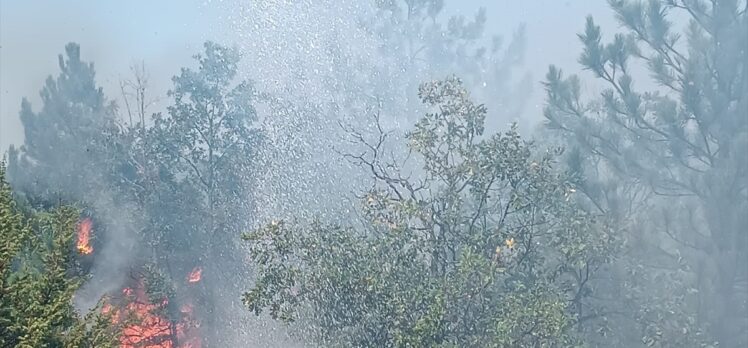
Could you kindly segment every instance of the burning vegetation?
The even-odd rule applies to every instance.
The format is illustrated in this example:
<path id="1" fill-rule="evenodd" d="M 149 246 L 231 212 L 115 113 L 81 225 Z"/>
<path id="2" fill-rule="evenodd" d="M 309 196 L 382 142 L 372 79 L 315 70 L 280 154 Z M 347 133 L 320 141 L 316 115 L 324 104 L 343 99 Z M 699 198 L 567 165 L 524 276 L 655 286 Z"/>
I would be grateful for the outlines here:
<path id="1" fill-rule="evenodd" d="M 77 227 L 77 240 L 76 245 L 77 249 L 80 254 L 87 255 L 92 254 L 94 249 L 91 244 L 91 240 L 93 227 L 92 219 L 87 217 L 80 221 Z"/>
<path id="2" fill-rule="evenodd" d="M 202 274 L 202 269 L 199 267 L 195 267 L 189 274 L 187 279 L 188 283 L 192 284 L 197 283 L 201 280 Z"/>
<path id="3" fill-rule="evenodd" d="M 196 317 L 190 294 L 185 291 L 178 297 L 175 285 L 151 265 L 146 265 L 129 277 L 129 284 L 125 284 L 120 293 L 110 295 L 102 308 L 102 314 L 108 315 L 114 327 L 119 328 L 119 348 L 200 348 L 202 344 L 198 331 L 200 324 Z M 77 224 L 76 247 L 80 255 L 93 255 L 94 249 L 91 244 L 93 225 L 91 217 L 85 217 Z M 186 284 L 193 285 L 200 282 L 202 275 L 202 267 L 196 266 L 187 274 Z"/>
<path id="4" fill-rule="evenodd" d="M 202 344 L 199 329 L 200 324 L 194 313 L 194 307 L 191 301 L 185 297 L 178 301 L 173 291 L 158 289 L 165 284 L 153 281 L 155 276 L 146 268 L 144 272 L 133 277 L 132 286 L 126 287 L 103 308 L 104 314 L 111 314 L 112 321 L 116 326 L 121 328 L 119 343 L 119 348 L 200 348 Z M 182 302 L 181 306 L 176 304 Z"/>
<path id="5" fill-rule="evenodd" d="M 134 66 L 132 78 L 120 80 L 117 96 L 97 82 L 95 66 L 74 42 L 57 59 L 60 71 L 44 80 L 37 103 L 23 98 L 18 116 L 22 140 L 0 157 L 0 347 L 191 347 L 280 346 L 277 341 L 257 344 L 265 319 L 239 320 L 268 311 L 269 317 L 300 326 L 289 331 L 308 345 L 355 347 L 427 346 L 559 347 L 582 346 L 635 347 L 748 347 L 748 160 L 748 74 L 748 9 L 748 1 L 666 0 L 608 0 L 618 26 L 608 33 L 590 16 L 560 15 L 583 27 L 577 68 L 549 66 L 543 80 L 534 82 L 524 60 L 526 31 L 521 27 L 507 42 L 484 31 L 492 25 L 485 8 L 469 18 L 446 0 L 342 0 L 332 10 L 326 1 L 246 1 L 230 23 L 240 31 L 232 48 L 208 41 L 190 64 L 172 76 L 158 75 L 156 86 L 171 80 L 167 94 L 153 94 L 144 65 Z M 535 84 L 545 93 L 533 108 L 526 106 Z M 31 70 L 10 88 L 24 88 L 37 74 Z M 2 54 L 25 54 L 39 50 L 7 49 Z M 549 3 L 536 10 L 562 11 Z M 12 60 L 29 70 L 27 59 Z M 521 124 L 502 129 L 511 118 Z"/>

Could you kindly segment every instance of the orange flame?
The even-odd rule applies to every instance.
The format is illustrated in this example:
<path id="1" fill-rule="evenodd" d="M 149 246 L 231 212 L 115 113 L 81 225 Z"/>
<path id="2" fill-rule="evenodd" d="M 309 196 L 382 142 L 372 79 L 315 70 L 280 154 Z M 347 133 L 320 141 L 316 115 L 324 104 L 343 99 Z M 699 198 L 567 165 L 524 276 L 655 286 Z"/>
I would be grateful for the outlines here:
<path id="1" fill-rule="evenodd" d="M 168 304 L 168 300 L 164 299 L 158 303 L 150 303 L 141 281 L 135 289 L 129 288 L 122 289 L 127 304 L 122 308 L 113 312 L 112 320 L 116 324 L 123 324 L 119 348 L 201 348 L 201 339 L 197 334 L 198 323 L 193 316 L 192 306 L 188 304 L 181 306 L 179 319 L 171 321 L 165 316 L 165 310 Z M 112 309 L 111 305 L 107 305 L 101 310 L 105 313 L 110 313 Z"/>
<path id="2" fill-rule="evenodd" d="M 92 229 L 92 220 L 89 218 L 85 218 L 78 224 L 77 233 L 77 241 L 76 246 L 79 253 L 86 255 L 93 253 L 93 248 L 90 244 L 90 241 Z"/>
<path id="3" fill-rule="evenodd" d="M 200 282 L 202 273 L 202 270 L 199 266 L 194 268 L 193 269 L 189 274 L 187 279 L 188 283 L 195 283 Z"/>

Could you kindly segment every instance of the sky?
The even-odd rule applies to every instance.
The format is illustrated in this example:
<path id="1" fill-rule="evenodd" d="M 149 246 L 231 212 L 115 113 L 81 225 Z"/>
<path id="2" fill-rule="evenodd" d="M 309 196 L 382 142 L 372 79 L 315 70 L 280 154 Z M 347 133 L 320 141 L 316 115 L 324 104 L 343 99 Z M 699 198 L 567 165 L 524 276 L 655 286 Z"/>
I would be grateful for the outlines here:
<path id="1" fill-rule="evenodd" d="M 118 80 L 129 75 L 129 67 L 136 62 L 143 61 L 150 72 L 152 88 L 156 94 L 164 94 L 170 85 L 169 78 L 178 73 L 180 67 L 192 64 L 191 56 L 200 50 L 204 40 L 211 40 L 230 45 L 240 37 L 227 19 L 240 1 L 171 0 L 149 1 L 141 0 L 119 1 L 71 0 L 64 1 L 44 0 L 0 0 L 0 154 L 11 144 L 21 144 L 24 138 L 18 114 L 22 97 L 28 97 L 34 107 L 39 107 L 39 92 L 47 76 L 58 73 L 57 58 L 67 42 L 74 41 L 81 45 L 83 60 L 95 62 L 99 82 L 108 96 L 118 95 Z M 581 48 L 575 35 L 583 29 L 585 16 L 591 14 L 606 28 L 612 31 L 616 26 L 604 0 L 534 0 L 522 1 L 500 0 L 447 0 L 447 12 L 471 15 L 480 7 L 486 7 L 489 21 L 487 31 L 509 37 L 522 22 L 526 24 L 528 40 L 525 68 L 533 72 L 534 92 L 525 115 L 539 119 L 542 111 L 543 93 L 540 83 L 549 64 L 555 64 L 572 71 L 578 70 L 576 60 Z"/>

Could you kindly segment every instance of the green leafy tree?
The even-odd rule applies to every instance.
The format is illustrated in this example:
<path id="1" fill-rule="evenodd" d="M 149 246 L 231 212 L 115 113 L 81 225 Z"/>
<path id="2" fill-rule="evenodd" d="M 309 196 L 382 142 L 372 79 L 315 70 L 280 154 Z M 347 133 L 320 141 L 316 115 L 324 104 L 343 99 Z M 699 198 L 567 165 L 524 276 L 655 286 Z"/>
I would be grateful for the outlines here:
<path id="1" fill-rule="evenodd" d="M 229 296 L 236 282 L 240 264 L 236 243 L 248 206 L 250 194 L 248 190 L 252 155 L 260 134 L 253 125 L 256 115 L 253 105 L 255 90 L 248 80 L 237 81 L 239 57 L 238 51 L 207 41 L 204 53 L 194 56 L 199 64 L 198 69 L 183 68 L 180 74 L 173 78 L 174 88 L 169 93 L 174 99 L 174 104 L 168 108 L 168 115 L 155 114 L 153 127 L 148 131 L 149 148 L 158 169 L 152 173 L 159 177 L 158 200 L 153 202 L 170 208 L 174 214 L 154 227 L 154 231 L 168 232 L 159 251 L 171 256 L 171 264 L 182 272 L 171 273 L 182 280 L 195 264 L 205 269 L 203 282 L 212 283 L 203 287 L 205 320 L 218 320 L 219 315 L 212 301 L 221 296 Z M 220 334 L 209 341 L 220 342 Z M 156 216 L 161 208 L 155 207 Z M 209 327 L 214 324 L 204 322 Z"/>
<path id="2" fill-rule="evenodd" d="M 588 289 L 585 284 L 618 245 L 605 223 L 575 207 L 573 189 L 566 177 L 553 169 L 558 150 L 537 153 L 535 146 L 521 139 L 514 128 L 504 134 L 482 135 L 486 108 L 471 101 L 470 96 L 457 78 L 422 84 L 418 95 L 430 110 L 407 136 L 412 154 L 406 161 L 390 160 L 386 139 L 391 135 L 380 128 L 373 140 L 351 128 L 346 128 L 353 141 L 361 145 L 361 152 L 344 156 L 367 171 L 375 183 L 361 198 L 361 219 L 354 219 L 346 226 L 275 221 L 245 236 L 257 269 L 256 284 L 244 295 L 244 301 L 257 315 L 267 309 L 274 318 L 288 322 L 299 320 L 321 346 L 392 347 L 418 346 L 439 347 L 542 347 L 577 346 L 576 326 Z"/>
<path id="3" fill-rule="evenodd" d="M 712 342 L 705 333 L 725 347 L 735 347 L 748 345 L 748 251 L 745 247 L 748 242 L 748 185 L 745 179 L 748 169 L 745 151 L 748 146 L 748 56 L 748 22 L 745 3 L 738 1 L 609 1 L 625 32 L 614 35 L 609 43 L 603 43 L 600 27 L 589 17 L 584 33 L 579 35 L 584 47 L 579 63 L 606 87 L 598 97 L 583 97 L 580 79 L 575 76 L 565 77 L 552 65 L 547 75 L 548 106 L 544 113 L 549 125 L 572 150 L 571 166 L 579 175 L 579 185 L 593 207 L 627 224 L 628 260 L 617 280 L 621 296 L 630 300 L 625 316 L 640 325 L 642 342 L 649 346 L 681 347 L 706 345 Z M 652 79 L 634 84 L 636 63 L 646 67 Z M 685 19 L 685 30 L 676 28 Z"/>
<path id="4" fill-rule="evenodd" d="M 168 116 L 156 114 L 151 135 L 155 151 L 161 154 L 172 172 L 185 175 L 182 181 L 194 188 L 198 195 L 195 199 L 205 213 L 206 222 L 211 232 L 205 233 L 211 235 L 219 231 L 206 246 L 209 250 L 222 247 L 221 242 L 228 232 L 226 225 L 246 206 L 246 195 L 247 172 L 250 167 L 254 144 L 259 140 L 259 132 L 252 126 L 257 116 L 252 103 L 254 99 L 254 88 L 249 81 L 234 82 L 240 57 L 235 50 L 209 42 L 205 46 L 205 52 L 195 57 L 199 63 L 199 69 L 195 71 L 183 67 L 181 74 L 173 78 L 174 88 L 169 94 L 174 97 L 174 105 L 169 107 Z"/>
<path id="5" fill-rule="evenodd" d="M 0 319 L 0 347 L 116 347 L 117 329 L 107 316 L 98 314 L 99 306 L 82 318 L 73 307 L 73 295 L 83 282 L 76 264 L 73 242 L 78 214 L 76 210 L 68 207 L 59 208 L 51 212 L 36 213 L 29 217 L 24 216 L 19 209 L 5 180 L 5 164 L 0 162 L 0 242 Z"/>
<path id="6" fill-rule="evenodd" d="M 333 149 L 340 149 L 339 139 L 345 136 L 338 127 L 337 122 L 354 123 L 361 130 L 375 127 L 365 116 L 374 108 L 381 112 L 383 126 L 413 124 L 423 112 L 422 105 L 416 97 L 419 83 L 452 74 L 460 76 L 476 98 L 495 111 L 486 122 L 487 129 L 494 129 L 519 116 L 532 86 L 530 77 L 521 71 L 525 38 L 521 27 L 512 38 L 491 37 L 487 24 L 490 19 L 484 9 L 464 16 L 452 16 L 441 0 L 367 0 L 348 4 L 342 9 L 329 9 L 324 2 L 296 2 L 292 7 L 282 6 L 284 12 L 294 8 L 305 13 L 320 13 L 320 21 L 295 20 L 287 15 L 287 24 L 276 26 L 269 22 L 258 26 L 250 20 L 248 30 L 260 34 L 302 38 L 300 46 L 288 41 L 259 48 L 271 55 L 283 52 L 270 66 L 279 68 L 281 82 L 267 85 L 275 92 L 262 110 L 267 111 L 261 123 L 270 146 L 262 146 L 260 158 L 265 161 L 254 173 L 258 183 L 255 196 L 258 202 L 254 216 L 263 219 L 274 218 L 287 211 L 311 216 L 312 212 L 334 218 L 349 206 L 348 201 L 340 198 L 357 189 L 358 182 L 365 179 L 360 171 L 341 161 Z M 263 11 L 260 4 L 249 6 Z"/>

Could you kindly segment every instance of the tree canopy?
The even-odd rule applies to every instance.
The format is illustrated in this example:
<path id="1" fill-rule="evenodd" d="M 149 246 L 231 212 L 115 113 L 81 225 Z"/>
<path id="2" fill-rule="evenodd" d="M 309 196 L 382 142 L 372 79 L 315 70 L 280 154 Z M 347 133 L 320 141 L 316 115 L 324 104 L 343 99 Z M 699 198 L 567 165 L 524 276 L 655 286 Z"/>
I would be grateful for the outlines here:
<path id="1" fill-rule="evenodd" d="M 554 169 L 557 150 L 540 151 L 532 143 L 522 140 L 515 130 L 483 137 L 484 105 L 475 104 L 457 78 L 423 84 L 418 95 L 430 110 L 407 136 L 414 161 L 422 165 L 422 176 L 410 175 L 403 168 L 409 164 L 387 161 L 384 148 L 388 133 L 382 131 L 371 140 L 352 129 L 349 134 L 362 145 L 363 152 L 345 156 L 372 175 L 373 187 L 361 197 L 361 221 L 343 227 L 318 223 L 308 226 L 277 220 L 245 236 L 258 272 L 256 285 L 244 295 L 246 304 L 257 313 L 268 310 L 273 317 L 290 322 L 305 314 L 303 325 L 310 325 L 318 343 L 327 346 L 441 346 L 547 347 L 576 345 L 574 326 L 583 313 L 576 313 L 574 303 L 584 301 L 586 279 L 597 270 L 617 243 L 603 220 L 576 208 L 571 198 L 575 190 L 563 173 Z"/>
<path id="2" fill-rule="evenodd" d="M 59 70 L 42 84 L 39 106 L 22 99 L 19 115 L 26 139 L 0 163 L 0 347 L 121 347 L 191 348 L 273 344 L 286 333 L 307 345 L 329 347 L 748 347 L 748 174 L 748 3 L 744 0 L 608 0 L 620 27 L 609 37 L 594 17 L 582 21 L 578 75 L 550 66 L 545 77 L 544 124 L 534 133 L 520 135 L 517 123 L 496 132 L 487 130 L 520 113 L 530 82 L 511 76 L 524 57 L 524 30 L 521 26 L 509 43 L 486 35 L 489 21 L 485 8 L 470 17 L 448 15 L 443 0 L 372 0 L 367 6 L 330 9 L 331 2 L 247 6 L 280 17 L 310 8 L 303 16 L 259 23 L 251 32 L 272 34 L 241 48 L 206 42 L 189 65 L 175 70 L 168 93 L 152 96 L 145 64 L 134 67 L 132 80 L 120 80 L 121 99 L 104 93 L 92 63 L 84 60 L 80 46 L 70 42 L 58 58 Z M 289 330 L 271 331 L 268 317 Z M 162 97 L 167 101 L 157 111 L 150 101 Z"/>
<path id="3" fill-rule="evenodd" d="M 98 312 L 98 307 L 83 318 L 73 306 L 72 298 L 84 280 L 77 263 L 74 245 L 74 238 L 79 215 L 77 210 L 70 207 L 60 207 L 48 212 L 23 212 L 17 204 L 5 179 L 5 162 L 0 162 L 0 347 L 114 347 L 119 333 L 108 317 Z"/>
<path id="4" fill-rule="evenodd" d="M 634 313 L 625 314 L 641 326 L 644 341 L 651 345 L 678 346 L 718 341 L 722 346 L 742 346 L 748 344 L 748 292 L 747 216 L 748 204 L 748 160 L 744 154 L 748 144 L 748 77 L 746 70 L 748 43 L 748 23 L 745 6 L 736 1 L 610 1 L 611 6 L 624 31 L 615 35 L 609 43 L 603 43 L 601 28 L 588 16 L 584 33 L 578 35 L 584 48 L 578 62 L 606 87 L 599 96 L 584 96 L 581 91 L 582 80 L 574 75 L 565 78 L 558 68 L 551 66 L 546 77 L 548 107 L 544 110 L 548 127 L 564 138 L 563 142 L 570 150 L 569 163 L 593 209 L 618 218 L 620 224 L 627 224 L 630 262 L 620 284 L 625 295 L 636 302 Z M 647 68 L 652 81 L 635 79 L 633 69 L 638 65 Z M 685 30 L 677 29 L 685 18 Z"/>

